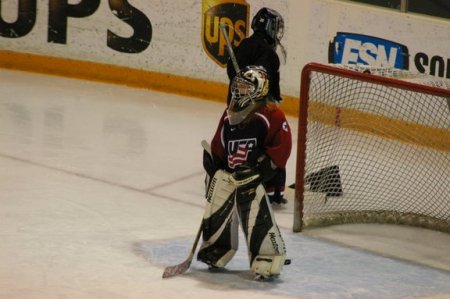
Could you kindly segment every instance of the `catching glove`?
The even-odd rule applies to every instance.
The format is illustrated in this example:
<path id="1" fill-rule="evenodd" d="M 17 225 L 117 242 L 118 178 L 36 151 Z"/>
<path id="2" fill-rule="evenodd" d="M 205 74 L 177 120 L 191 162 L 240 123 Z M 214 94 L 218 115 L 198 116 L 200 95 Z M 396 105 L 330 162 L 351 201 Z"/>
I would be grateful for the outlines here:
<path id="1" fill-rule="evenodd" d="M 276 171 L 276 167 L 272 161 L 266 154 L 260 156 L 257 160 L 255 166 L 248 163 L 237 166 L 236 169 L 231 176 L 230 179 L 235 186 L 243 186 L 251 183 L 256 185 L 261 182 L 265 182 L 271 179 L 275 175 Z"/>

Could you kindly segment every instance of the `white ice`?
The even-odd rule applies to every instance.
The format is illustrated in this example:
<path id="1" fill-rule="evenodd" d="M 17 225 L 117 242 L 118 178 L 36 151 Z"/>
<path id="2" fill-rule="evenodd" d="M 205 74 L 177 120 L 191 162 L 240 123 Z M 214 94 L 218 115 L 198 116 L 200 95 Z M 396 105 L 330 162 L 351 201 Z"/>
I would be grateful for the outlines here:
<path id="1" fill-rule="evenodd" d="M 245 245 L 242 241 L 238 254 L 224 273 L 209 273 L 204 265 L 194 260 L 190 270 L 184 275 L 168 279 L 160 278 L 164 267 L 182 262 L 187 256 L 203 212 L 203 179 L 201 139 L 210 140 L 225 105 L 197 99 L 147 90 L 0 69 L 0 298 L 15 299 L 91 298 L 96 299 L 137 298 L 234 298 L 450 298 L 450 236 L 446 234 L 413 228 L 385 226 L 339 226 L 299 233 L 292 233 L 292 205 L 274 212 L 284 235 L 292 265 L 286 266 L 280 278 L 271 282 L 254 282 L 249 275 Z M 288 166 L 288 182 L 293 182 L 295 157 L 293 153 Z M 289 118 L 293 130 L 296 137 L 296 118 Z"/>

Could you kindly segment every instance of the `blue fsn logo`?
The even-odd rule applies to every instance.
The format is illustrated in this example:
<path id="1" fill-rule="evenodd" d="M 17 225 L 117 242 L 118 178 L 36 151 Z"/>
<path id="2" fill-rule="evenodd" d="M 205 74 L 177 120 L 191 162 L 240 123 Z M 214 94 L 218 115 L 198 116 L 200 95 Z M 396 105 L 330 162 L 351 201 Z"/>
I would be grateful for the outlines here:
<path id="1" fill-rule="evenodd" d="M 401 44 L 391 41 L 371 36 L 352 33 L 337 32 L 335 38 L 330 42 L 329 49 L 329 63 L 352 64 L 359 64 L 383 67 L 394 67 L 400 69 L 409 69 L 409 57 L 408 48 Z"/>

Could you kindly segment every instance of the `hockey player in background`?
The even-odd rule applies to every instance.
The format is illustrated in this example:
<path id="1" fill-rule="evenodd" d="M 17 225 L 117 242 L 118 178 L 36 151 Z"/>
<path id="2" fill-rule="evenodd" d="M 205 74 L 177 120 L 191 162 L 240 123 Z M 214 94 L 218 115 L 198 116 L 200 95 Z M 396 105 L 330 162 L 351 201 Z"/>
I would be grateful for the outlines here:
<path id="1" fill-rule="evenodd" d="M 291 151 L 291 131 L 284 114 L 272 100 L 269 95 L 270 85 L 267 72 L 262 66 L 246 66 L 232 79 L 231 90 L 232 95 L 230 103 L 220 119 L 218 127 L 211 143 L 211 153 L 204 152 L 204 166 L 210 178 L 207 184 L 207 202 L 203 220 L 203 243 L 196 258 L 214 268 L 222 268 L 233 258 L 238 246 L 238 224 L 240 220 L 249 250 L 250 268 L 257 276 L 263 278 L 279 275 L 286 259 L 285 244 L 275 221 L 266 191 L 265 185 L 280 169 L 284 169 Z"/>
<path id="2" fill-rule="evenodd" d="M 282 101 L 280 90 L 280 73 L 279 75 L 280 59 L 276 49 L 279 49 L 283 60 L 285 60 L 286 53 L 283 46 L 280 42 L 284 33 L 284 21 L 281 15 L 276 11 L 269 8 L 263 7 L 254 16 L 251 23 L 251 27 L 254 32 L 251 36 L 243 40 L 234 51 L 238 65 L 242 68 L 246 66 L 253 65 L 263 66 L 267 70 L 269 81 L 269 87 L 268 100 L 277 103 Z M 266 190 L 269 196 L 270 202 L 274 204 L 284 204 L 288 202 L 284 197 L 284 192 L 286 180 L 286 173 L 285 169 L 280 169 L 267 184 L 266 182 Z M 231 83 L 236 73 L 235 69 L 230 59 L 227 64 L 227 72 L 230 82 L 228 93 L 227 104 L 229 104 L 231 99 Z"/>
<path id="3" fill-rule="evenodd" d="M 280 64 L 280 59 L 277 53 L 277 49 L 281 49 L 282 60 L 286 60 L 284 48 L 280 42 L 284 34 L 284 21 L 281 15 L 276 11 L 270 8 L 262 7 L 255 15 L 252 20 L 251 25 L 252 30 L 254 31 L 252 35 L 242 40 L 238 47 L 233 50 L 238 64 L 242 68 L 249 65 L 256 65 L 263 66 L 267 71 L 269 78 L 269 97 L 276 102 L 282 102 L 280 91 L 280 76 L 279 72 Z M 229 104 L 231 97 L 231 81 L 237 73 L 230 59 L 227 64 L 227 74 L 230 81 L 227 104 Z"/>

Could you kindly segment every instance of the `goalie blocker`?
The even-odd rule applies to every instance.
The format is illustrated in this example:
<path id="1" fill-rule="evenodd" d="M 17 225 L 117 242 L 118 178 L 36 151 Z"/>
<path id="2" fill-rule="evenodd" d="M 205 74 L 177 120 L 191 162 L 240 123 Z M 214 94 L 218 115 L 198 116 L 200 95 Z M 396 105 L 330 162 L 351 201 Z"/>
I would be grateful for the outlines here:
<path id="1" fill-rule="evenodd" d="M 223 268 L 233 257 L 238 248 L 238 220 L 240 220 L 247 244 L 251 270 L 259 277 L 279 276 L 286 259 L 286 253 L 285 244 L 275 220 L 264 188 L 257 173 L 245 170 L 231 175 L 223 170 L 217 170 L 210 182 L 207 192 L 207 202 L 203 218 L 203 242 L 197 256 L 198 260 L 207 264 L 212 268 Z"/>

